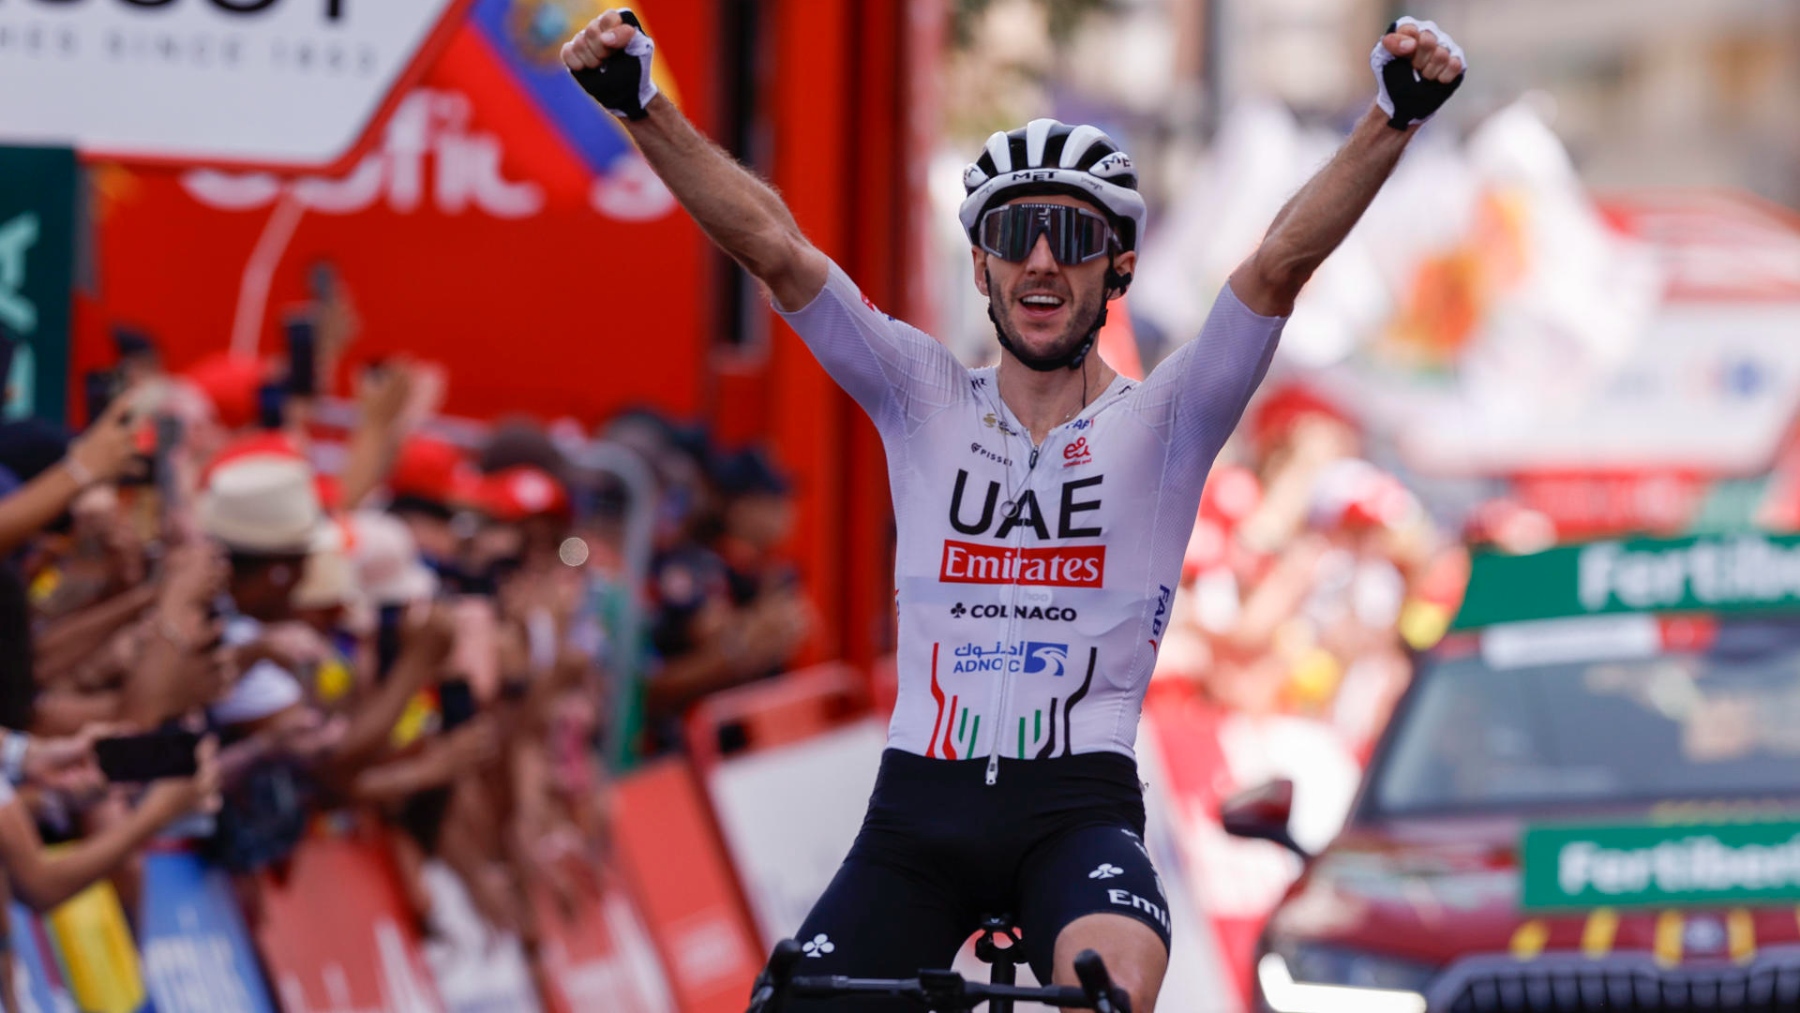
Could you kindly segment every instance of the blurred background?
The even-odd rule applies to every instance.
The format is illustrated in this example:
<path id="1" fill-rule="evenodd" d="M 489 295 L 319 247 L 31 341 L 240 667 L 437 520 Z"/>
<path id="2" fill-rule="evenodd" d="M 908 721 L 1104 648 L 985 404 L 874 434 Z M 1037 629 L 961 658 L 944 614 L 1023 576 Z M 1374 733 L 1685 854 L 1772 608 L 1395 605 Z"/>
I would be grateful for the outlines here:
<path id="1" fill-rule="evenodd" d="M 880 441 L 742 274 L 704 241 L 614 122 L 566 79 L 557 47 L 606 5 L 586 0 L 17 0 L 1 5 L 0 168 L 1 505 L 5 598 L 0 718 L 57 763 L 7 770 L 36 839 L 0 843 L 12 887 L 10 1009 L 739 1009 L 768 945 L 799 923 L 859 825 L 894 691 L 893 524 Z M 1368 50 L 1397 15 L 1436 19 L 1465 48 L 1473 71 L 1300 301 L 1268 378 L 1210 476 L 1148 702 L 1140 756 L 1178 939 L 1164 1009 L 1295 1009 L 1258 977 L 1270 912 L 1343 825 L 1396 706 L 1463 602 L 1473 548 L 1526 555 L 1576 541 L 1800 532 L 1800 4 L 1784 0 L 705 0 L 637 0 L 658 49 L 658 84 L 710 137 L 778 186 L 807 232 L 883 309 L 934 334 L 971 367 L 999 356 L 956 217 L 963 167 L 989 134 L 1043 115 L 1102 126 L 1135 158 L 1151 211 L 1141 271 L 1100 345 L 1119 372 L 1141 376 L 1198 331 L 1218 290 L 1286 199 L 1336 148 L 1372 101 Z M 216 733 L 226 754 L 192 768 L 193 798 L 85 770 L 96 738 Z M 1292 848 L 1227 832 L 1232 795 L 1277 778 L 1292 782 Z M 92 857 L 78 883 L 21 884 L 51 844 Z"/>

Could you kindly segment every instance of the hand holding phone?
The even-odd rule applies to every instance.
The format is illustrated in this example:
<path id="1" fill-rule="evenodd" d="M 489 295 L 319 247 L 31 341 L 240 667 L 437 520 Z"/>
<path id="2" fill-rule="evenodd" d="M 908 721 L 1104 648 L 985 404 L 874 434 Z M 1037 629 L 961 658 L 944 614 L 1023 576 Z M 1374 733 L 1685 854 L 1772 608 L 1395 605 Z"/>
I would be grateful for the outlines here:
<path id="1" fill-rule="evenodd" d="M 285 328 L 289 357 L 286 388 L 288 394 L 295 397 L 311 397 L 317 394 L 317 350 L 316 331 L 313 321 L 306 317 L 296 317 L 287 321 Z"/>
<path id="2" fill-rule="evenodd" d="M 94 752 L 101 771 L 109 781 L 139 783 L 174 778 L 193 777 L 198 771 L 196 752 L 201 736 L 197 733 L 181 729 L 171 729 L 136 735 L 100 739 L 94 742 Z"/>
<path id="3" fill-rule="evenodd" d="M 110 482 L 127 471 L 138 455 L 131 397 L 113 397 L 99 416 L 69 446 L 68 457 L 84 474 L 83 479 L 94 482 Z"/>
<path id="4" fill-rule="evenodd" d="M 286 416 L 285 410 L 288 391 L 280 383 L 267 383 L 258 388 L 258 424 L 263 430 L 274 431 L 280 430 L 285 426 Z"/>
<path id="5" fill-rule="evenodd" d="M 476 717 L 478 709 L 470 683 L 466 679 L 454 678 L 441 681 L 437 689 L 442 728 L 447 732 L 468 723 Z"/>

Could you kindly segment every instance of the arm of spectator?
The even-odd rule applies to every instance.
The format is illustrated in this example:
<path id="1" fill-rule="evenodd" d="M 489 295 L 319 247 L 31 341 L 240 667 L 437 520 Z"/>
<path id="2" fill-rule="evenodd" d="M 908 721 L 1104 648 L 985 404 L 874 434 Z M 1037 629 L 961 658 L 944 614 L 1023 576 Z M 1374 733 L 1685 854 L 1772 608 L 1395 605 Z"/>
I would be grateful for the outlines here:
<path id="1" fill-rule="evenodd" d="M 513 810 L 505 841 L 508 860 L 519 883 L 526 887 L 528 897 L 532 886 L 542 886 L 565 915 L 574 913 L 579 897 L 577 886 L 558 861 L 546 861 L 540 845 L 557 832 L 558 823 L 552 798 L 549 764 L 541 738 L 534 735 L 516 738 L 511 744 L 512 762 L 508 765 L 512 780 Z"/>
<path id="2" fill-rule="evenodd" d="M 1228 636 L 1233 648 L 1240 653 L 1254 653 L 1268 649 L 1281 625 L 1297 613 L 1315 586 L 1315 572 L 1326 548 L 1320 540 L 1315 537 L 1299 539 L 1280 557 L 1272 568 L 1247 596 L 1237 625 Z"/>
<path id="3" fill-rule="evenodd" d="M 403 647 L 386 679 L 369 700 L 351 714 L 347 731 L 325 761 L 329 773 L 348 782 L 352 773 L 368 763 L 385 748 L 394 727 L 403 715 L 410 699 L 439 675 L 454 643 L 454 631 L 449 610 L 433 606 L 425 616 L 410 619 L 404 634 Z"/>
<path id="4" fill-rule="evenodd" d="M 133 398 L 127 393 L 116 396 L 104 414 L 71 444 L 60 465 L 48 469 L 0 502 L 0 555 L 10 554 L 68 508 L 77 495 L 87 486 L 115 479 L 126 472 L 134 460 L 133 426 L 129 414 Z"/>
<path id="5" fill-rule="evenodd" d="M 451 805 L 439 842 L 438 855 L 464 883 L 471 902 L 486 923 L 498 931 L 518 931 L 522 921 L 519 900 L 507 881 L 504 867 L 497 863 L 484 842 L 492 838 L 492 828 L 497 823 L 485 779 L 464 777 L 455 783 Z"/>
<path id="6" fill-rule="evenodd" d="M 418 792 L 451 784 L 465 774 L 491 762 L 497 754 L 495 729 L 490 722 L 479 719 L 431 742 L 419 754 L 370 766 L 357 773 L 351 784 L 350 796 L 354 802 L 374 804 L 398 801 Z"/>
<path id="7" fill-rule="evenodd" d="M 139 665 L 126 676 L 122 691 L 122 719 L 143 727 L 151 727 L 191 707 L 192 686 L 182 677 L 194 655 L 210 650 L 216 623 L 209 617 L 208 607 L 226 580 L 226 565 L 218 550 L 209 543 L 199 542 L 182 546 L 171 553 L 157 600 L 153 631 Z"/>
<path id="8" fill-rule="evenodd" d="M 1276 552 L 1289 543 L 1304 524 L 1313 500 L 1320 471 L 1329 464 L 1357 453 L 1356 435 L 1348 426 L 1335 420 L 1313 417 L 1296 422 L 1287 451 L 1269 478 L 1263 498 L 1239 532 L 1246 545 L 1261 552 Z"/>
<path id="9" fill-rule="evenodd" d="M 141 584 L 94 605 L 51 621 L 34 635 L 34 664 L 40 681 L 49 681 L 68 671 L 81 660 L 103 646 L 119 630 L 136 619 L 157 600 L 158 588 L 152 584 Z"/>
<path id="10" fill-rule="evenodd" d="M 22 778 L 25 783 L 57 791 L 74 798 L 87 798 L 104 789 L 106 783 L 93 748 L 95 740 L 121 733 L 121 726 L 106 724 L 90 724 L 74 735 L 53 737 L 28 736 L 22 761 Z"/>
<path id="11" fill-rule="evenodd" d="M 41 692 L 33 704 L 32 735 L 62 736 L 78 734 L 85 726 L 99 722 L 114 722 L 119 720 L 122 713 L 122 694 L 116 690 L 82 691 L 59 687 Z"/>
<path id="12" fill-rule="evenodd" d="M 171 821 L 188 813 L 217 807 L 216 743 L 207 739 L 198 749 L 199 771 L 194 778 L 156 782 L 126 819 L 52 854 L 47 852 L 28 811 L 16 798 L 0 806 L 0 858 L 20 900 L 37 912 L 52 909 L 113 870 Z"/>
<path id="13" fill-rule="evenodd" d="M 816 624 L 815 612 L 803 596 L 791 593 L 774 593 L 740 610 L 723 630 L 702 642 L 694 651 L 667 660 L 658 674 L 647 686 L 647 702 L 653 713 L 676 713 L 708 694 L 749 681 L 784 663 L 804 642 Z"/>
<path id="14" fill-rule="evenodd" d="M 385 369 L 365 371 L 357 380 L 358 419 L 348 441 L 347 456 L 340 476 L 344 509 L 355 509 L 385 478 L 392 466 L 405 433 L 399 422 L 410 399 L 414 381 L 410 364 L 397 361 Z"/>

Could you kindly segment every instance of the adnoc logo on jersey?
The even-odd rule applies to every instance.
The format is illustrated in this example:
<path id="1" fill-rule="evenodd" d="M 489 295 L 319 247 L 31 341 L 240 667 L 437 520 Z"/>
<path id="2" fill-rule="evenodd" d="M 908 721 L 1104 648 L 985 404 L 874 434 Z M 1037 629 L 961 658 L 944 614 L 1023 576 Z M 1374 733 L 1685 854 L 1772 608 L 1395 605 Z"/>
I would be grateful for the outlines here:
<path id="1" fill-rule="evenodd" d="M 1103 585 L 1105 568 L 1105 545 L 1093 545 L 1035 548 L 998 547 L 946 539 L 940 569 L 940 581 L 945 583 L 1008 584 L 1098 588 Z"/>
<path id="2" fill-rule="evenodd" d="M 953 674 L 1003 671 L 1029 675 L 1046 674 L 1059 677 L 1065 675 L 1068 657 L 1068 645 L 1059 643 L 1026 642 L 1007 645 L 997 642 L 990 647 L 978 644 L 964 644 L 954 650 Z"/>

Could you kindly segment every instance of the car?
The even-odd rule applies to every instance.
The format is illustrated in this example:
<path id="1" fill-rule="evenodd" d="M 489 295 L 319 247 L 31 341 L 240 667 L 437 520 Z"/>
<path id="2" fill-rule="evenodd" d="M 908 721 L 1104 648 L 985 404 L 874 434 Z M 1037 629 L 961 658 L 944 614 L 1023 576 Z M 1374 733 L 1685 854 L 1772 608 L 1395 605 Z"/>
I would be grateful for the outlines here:
<path id="1" fill-rule="evenodd" d="M 1414 679 L 1378 743 L 1343 831 L 1303 871 L 1268 920 L 1257 949 L 1253 1003 L 1271 1013 L 1717 1009 L 1800 1010 L 1800 537 L 1752 533 L 1667 540 L 1614 540 L 1554 548 L 1532 556 L 1477 556 L 1463 605 L 1443 639 L 1416 657 Z M 1287 830 L 1293 785 L 1276 781 L 1229 800 L 1221 816 L 1228 832 L 1297 848 Z"/>

